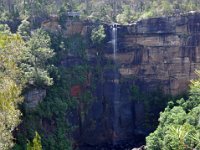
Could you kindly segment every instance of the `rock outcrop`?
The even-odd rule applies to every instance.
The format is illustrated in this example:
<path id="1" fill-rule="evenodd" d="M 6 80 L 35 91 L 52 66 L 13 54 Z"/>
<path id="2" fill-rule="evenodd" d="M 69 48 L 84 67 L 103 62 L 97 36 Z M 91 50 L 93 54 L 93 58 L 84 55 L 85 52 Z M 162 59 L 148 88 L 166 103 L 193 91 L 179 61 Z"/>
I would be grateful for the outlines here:
<path id="1" fill-rule="evenodd" d="M 93 72 L 91 77 L 95 82 L 95 88 L 94 95 L 97 99 L 92 105 L 87 116 L 85 116 L 81 138 L 81 142 L 91 145 L 108 144 L 116 144 L 132 142 L 139 142 L 149 130 L 144 128 L 144 107 L 143 103 L 133 101 L 130 90 L 133 85 L 137 85 L 143 92 L 150 92 L 154 90 L 161 89 L 163 93 L 173 95 L 180 95 L 187 91 L 190 80 L 196 78 L 195 71 L 196 69 L 200 69 L 200 13 L 190 13 L 179 16 L 152 18 L 139 21 L 134 24 L 126 26 L 118 25 L 117 34 L 117 52 L 114 59 L 113 52 L 111 26 L 105 24 L 106 38 L 103 45 L 101 55 L 98 51 L 95 46 L 90 46 L 87 50 L 88 64 L 94 67 L 99 67 L 100 72 Z M 97 25 L 89 23 L 81 23 L 75 22 L 66 24 L 66 29 L 61 32 L 68 36 L 78 34 L 85 36 L 89 41 L 91 30 Z M 63 62 L 70 62 L 72 55 L 70 58 L 62 61 Z M 81 63 L 80 58 L 77 61 Z"/>
<path id="2" fill-rule="evenodd" d="M 44 89 L 35 89 L 37 88 L 30 90 L 25 94 L 25 104 L 27 108 L 32 109 L 33 109 L 45 98 L 46 94 L 46 90 Z"/>
<path id="3" fill-rule="evenodd" d="M 126 26 L 118 26 L 117 37 L 118 35 L 117 44 L 118 49 L 114 60 L 114 58 L 111 37 L 111 26 L 105 25 L 107 37 L 102 50 L 104 54 L 105 64 L 102 72 L 104 81 L 97 85 L 97 93 L 98 101 L 93 106 L 88 115 L 91 121 L 86 121 L 85 131 L 84 138 L 85 142 L 91 144 L 96 144 L 108 141 L 116 143 L 125 142 L 132 139 L 136 139 L 133 137 L 141 137 L 147 133 L 147 130 L 143 128 L 144 118 L 145 120 L 143 103 L 134 103 L 131 99 L 130 89 L 133 84 L 135 84 L 139 86 L 141 90 L 148 92 L 159 89 L 161 89 L 163 93 L 173 95 L 181 95 L 187 91 L 190 80 L 196 78 L 195 71 L 196 69 L 200 69 L 200 13 L 191 13 L 183 15 L 171 17 L 159 18 L 153 18 L 139 21 L 132 25 Z M 88 49 L 88 53 L 91 59 L 95 59 L 97 53 L 94 52 L 94 49 Z M 110 62 L 116 62 L 115 67 L 117 66 L 118 70 L 113 70 L 114 65 L 109 66 Z M 117 92 L 117 101 L 116 103 L 115 92 Z"/>
<path id="4" fill-rule="evenodd" d="M 145 83 L 145 87 L 150 89 L 155 88 L 159 86 L 167 94 L 176 95 L 181 94 L 188 89 L 188 82 L 196 77 L 195 73 L 195 69 L 199 69 L 200 65 L 200 55 L 199 57 L 200 49 L 200 13 L 193 13 L 175 17 L 161 18 L 154 18 L 140 21 L 135 24 L 126 27 L 122 26 L 119 26 L 118 33 L 118 48 L 117 61 L 120 65 L 119 71 L 121 76 L 124 77 L 133 76 L 144 83 Z M 112 54 L 105 55 L 109 58 L 112 58 Z"/>

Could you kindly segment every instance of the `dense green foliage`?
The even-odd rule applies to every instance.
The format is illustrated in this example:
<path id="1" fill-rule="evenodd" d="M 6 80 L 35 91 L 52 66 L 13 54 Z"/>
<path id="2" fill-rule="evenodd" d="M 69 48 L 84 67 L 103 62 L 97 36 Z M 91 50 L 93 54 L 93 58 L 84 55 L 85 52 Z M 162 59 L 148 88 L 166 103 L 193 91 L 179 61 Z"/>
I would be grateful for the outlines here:
<path id="1" fill-rule="evenodd" d="M 52 49 L 50 49 L 50 38 L 48 34 L 42 30 L 38 29 L 39 30 L 34 31 L 30 38 L 26 43 L 26 52 L 23 56 L 23 61 L 20 65 L 24 72 L 24 76 L 27 81 L 26 81 L 29 85 L 36 86 L 47 86 L 52 85 L 53 81 L 52 78 L 50 78 L 48 73 L 47 70 L 48 67 L 47 60 L 53 56 L 54 54 Z"/>
<path id="2" fill-rule="evenodd" d="M 27 146 L 27 150 L 42 150 L 41 138 L 39 134 L 38 134 L 36 131 L 35 136 L 32 142 L 28 142 Z"/>
<path id="3" fill-rule="evenodd" d="M 4 150 L 10 149 L 14 144 L 14 139 L 12 133 L 20 122 L 21 113 L 18 106 L 22 101 L 22 89 L 26 93 L 24 89 L 33 87 L 38 86 L 43 87 L 52 84 L 52 78 L 50 78 L 47 69 L 48 65 L 47 60 L 52 57 L 54 53 L 50 48 L 50 37 L 44 31 L 40 30 L 35 30 L 25 42 L 20 35 L 14 34 L 11 33 L 7 25 L 0 25 L 1 30 L 0 35 L 0 90 L 0 121 L 1 119 L 0 128 L 1 133 L 0 136 L 0 149 Z"/>
<path id="4" fill-rule="evenodd" d="M 20 60 L 22 55 L 23 55 L 23 46 L 24 44 L 21 38 L 17 35 L 13 34 L 9 34 L 8 31 L 4 31 L 6 32 L 0 32 L 0 90 L 0 143 L 0 149 L 5 150 L 10 149 L 13 145 L 13 138 L 12 133 L 17 125 L 18 125 L 20 121 L 19 116 L 20 118 L 21 114 L 18 108 L 18 104 L 21 102 L 22 98 L 20 97 L 22 84 L 20 79 L 19 76 L 21 72 L 20 69 L 17 64 Z"/>
<path id="5" fill-rule="evenodd" d="M 200 126 L 199 122 L 200 110 L 200 100 L 199 96 L 200 88 L 200 79 L 197 80 L 193 81 L 192 81 L 189 98 L 187 100 L 181 99 L 176 101 L 176 103 L 172 102 L 169 102 L 168 107 L 160 115 L 158 128 L 146 138 L 147 142 L 147 149 L 152 150 L 169 150 L 167 149 L 176 150 L 183 150 L 196 149 L 200 149 Z M 200 75 L 200 71 L 197 71 L 197 74 Z"/>
<path id="6" fill-rule="evenodd" d="M 55 14 L 60 16 L 62 20 L 66 18 L 67 12 L 80 12 L 81 19 L 87 19 L 97 21 L 97 20 L 105 22 L 109 22 L 116 21 L 120 23 L 125 24 L 132 22 L 135 20 L 150 17 L 165 15 L 171 15 L 183 13 L 185 12 L 199 10 L 200 4 L 198 0 L 97 0 L 62 0 L 64 1 L 56 0 L 36 0 L 32 1 L 16 0 L 1 0 L 0 5 L 0 20 L 5 20 L 14 19 L 18 18 L 25 19 L 29 16 L 33 24 L 36 22 L 37 18 L 41 17 L 46 18 L 50 15 Z"/>
<path id="7" fill-rule="evenodd" d="M 105 32 L 103 25 L 100 25 L 99 27 L 92 30 L 91 39 L 94 44 L 98 44 L 98 45 L 102 43 L 102 42 L 105 38 L 106 37 Z"/>
<path id="8" fill-rule="evenodd" d="M 26 20 L 22 20 L 22 21 L 18 28 L 18 33 L 24 38 L 22 39 L 28 40 L 30 36 L 30 30 L 31 30 L 30 26 L 30 22 Z"/>
<path id="9" fill-rule="evenodd" d="M 35 131 L 38 131 L 41 137 L 42 147 L 45 150 L 51 150 L 60 149 L 71 150 L 73 142 L 71 133 L 75 129 L 79 129 L 80 133 L 82 128 L 81 126 L 83 122 L 92 98 L 92 94 L 87 88 L 87 76 L 90 70 L 90 69 L 87 65 L 84 40 L 80 35 L 76 35 L 73 37 L 68 38 L 57 35 L 51 34 L 51 47 L 55 49 L 55 54 L 49 62 L 54 64 L 59 65 L 59 67 L 51 66 L 48 67 L 49 73 L 54 80 L 54 84 L 47 89 L 47 93 L 46 98 L 42 101 L 38 107 L 33 110 L 23 109 L 23 122 L 19 130 L 21 131 L 16 133 L 16 144 L 14 149 L 19 150 L 28 148 L 26 143 L 27 139 L 33 139 L 34 137 Z M 66 67 L 63 61 L 68 55 L 72 55 L 76 57 L 80 57 L 82 60 L 82 64 L 75 64 L 71 63 Z M 80 95 L 76 96 L 72 96 L 71 89 L 75 86 L 80 86 Z M 70 124 L 68 119 L 76 120 L 77 123 L 74 124 Z M 71 118 L 73 114 L 77 114 L 78 118 Z M 40 34 L 40 42 L 42 37 Z M 45 81 L 41 84 L 45 85 Z M 43 65 L 40 62 L 39 65 Z M 39 85 L 35 85 L 36 87 Z"/>
<path id="10" fill-rule="evenodd" d="M 123 5 L 122 8 L 122 12 L 116 16 L 116 21 L 119 23 L 123 24 L 127 24 L 131 22 L 135 19 L 137 19 L 133 17 L 135 16 L 133 9 L 130 9 L 132 8 L 128 5 Z"/>

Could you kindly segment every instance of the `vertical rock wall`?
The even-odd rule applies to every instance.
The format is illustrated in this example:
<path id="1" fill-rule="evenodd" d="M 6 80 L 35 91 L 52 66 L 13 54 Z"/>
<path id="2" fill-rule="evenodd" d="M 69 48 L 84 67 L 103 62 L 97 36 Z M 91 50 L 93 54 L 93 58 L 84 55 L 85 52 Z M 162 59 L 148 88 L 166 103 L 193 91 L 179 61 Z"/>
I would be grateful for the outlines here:
<path id="1" fill-rule="evenodd" d="M 116 55 L 116 64 L 113 60 L 113 51 L 111 35 L 111 29 L 109 25 L 105 25 L 106 35 L 107 35 L 100 53 L 98 47 L 91 47 L 87 48 L 88 64 L 96 69 L 91 75 L 94 85 L 94 95 L 96 98 L 90 108 L 84 121 L 81 139 L 83 143 L 91 145 L 108 144 L 112 144 L 114 142 L 122 143 L 135 142 L 141 135 L 145 135 L 148 130 L 144 128 L 144 105 L 141 103 L 133 101 L 130 90 L 133 85 L 137 85 L 143 92 L 149 92 L 160 88 L 165 94 L 176 95 L 182 94 L 187 91 L 189 81 L 196 78 L 195 69 L 200 69 L 200 13 L 191 13 L 179 16 L 154 18 L 139 21 L 134 24 L 126 26 L 119 25 L 117 33 L 118 49 Z M 66 29 L 60 30 L 58 23 L 50 24 L 46 23 L 43 27 L 51 30 L 53 25 L 56 32 L 58 28 L 63 35 L 70 36 L 76 34 L 82 34 L 89 42 L 91 30 L 97 25 L 91 23 L 75 22 L 66 23 Z M 81 58 L 75 58 L 71 56 L 62 61 L 62 65 L 69 66 L 82 63 Z M 114 114 L 114 101 L 115 93 L 114 89 L 117 89 L 119 102 L 117 106 L 119 112 L 117 118 Z M 114 126 L 118 128 L 116 133 Z"/>
<path id="2" fill-rule="evenodd" d="M 139 80 L 145 84 L 146 90 L 149 86 L 149 89 L 155 88 L 159 86 L 163 89 L 164 93 L 169 94 L 176 95 L 181 94 L 187 90 L 189 80 L 196 78 L 194 71 L 200 67 L 200 58 L 199 54 L 200 50 L 200 13 L 194 13 L 175 17 L 161 18 L 154 18 L 140 21 L 133 25 L 126 27 L 121 27 L 118 32 L 122 32 L 121 33 L 118 40 L 119 42 L 118 61 L 121 65 L 119 69 L 120 75 L 125 78 L 129 76 L 135 76 Z M 107 57 L 109 58 L 112 56 L 108 54 Z"/>
<path id="3" fill-rule="evenodd" d="M 138 134 L 144 134 L 148 129 L 142 128 L 144 121 L 144 107 L 142 103 L 134 103 L 132 100 L 130 90 L 133 84 L 138 85 L 143 91 L 148 92 L 155 90 L 159 88 L 166 94 L 174 95 L 180 95 L 187 91 L 190 80 L 196 78 L 195 69 L 200 69 L 200 13 L 193 13 L 180 16 L 161 18 L 153 18 L 139 21 L 132 25 L 126 26 L 118 25 L 118 50 L 116 55 L 118 71 L 113 73 L 113 59 L 113 50 L 111 42 L 111 28 L 107 24 L 105 27 L 107 35 L 104 45 L 102 49 L 103 53 L 102 69 L 103 81 L 97 83 L 96 88 L 97 102 L 94 103 L 89 113 L 89 121 L 86 121 L 84 139 L 86 143 L 93 144 L 97 144 L 107 142 L 117 141 L 121 143 L 133 140 L 134 138 L 138 137 Z M 118 104 L 119 115 L 116 119 L 113 112 L 114 91 L 116 85 L 118 87 L 119 105 Z M 90 59 L 96 59 L 97 55 L 94 49 L 89 49 L 88 54 Z M 118 132 L 115 132 L 113 126 L 113 122 L 118 122 Z M 118 78 L 115 80 L 116 74 Z"/>

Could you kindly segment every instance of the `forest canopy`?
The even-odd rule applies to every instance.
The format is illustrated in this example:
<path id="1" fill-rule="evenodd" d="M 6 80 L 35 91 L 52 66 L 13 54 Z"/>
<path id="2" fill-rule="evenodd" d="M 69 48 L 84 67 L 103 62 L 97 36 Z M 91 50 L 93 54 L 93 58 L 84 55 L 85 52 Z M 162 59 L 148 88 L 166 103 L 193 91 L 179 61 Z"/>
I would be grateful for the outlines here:
<path id="1" fill-rule="evenodd" d="M 29 0 L 1 0 L 0 5 L 0 20 L 6 20 L 19 18 L 23 19 L 28 18 L 35 19 L 47 17 L 51 15 L 58 15 L 61 17 L 69 12 L 79 12 L 82 19 L 86 20 L 92 20 L 97 21 L 97 20 L 105 22 L 113 22 L 111 21 L 118 22 L 124 24 L 130 23 L 138 19 L 141 19 L 151 17 L 167 15 L 175 15 L 186 12 L 191 11 L 199 10 L 200 4 L 198 0 L 33 0 L 35 1 Z"/>

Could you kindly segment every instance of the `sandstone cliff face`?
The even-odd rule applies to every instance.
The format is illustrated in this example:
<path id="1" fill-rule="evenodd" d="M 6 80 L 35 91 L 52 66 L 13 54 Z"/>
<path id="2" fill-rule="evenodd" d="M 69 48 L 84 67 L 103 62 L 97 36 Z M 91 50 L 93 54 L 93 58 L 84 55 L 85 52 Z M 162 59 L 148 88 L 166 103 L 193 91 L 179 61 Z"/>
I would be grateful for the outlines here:
<path id="1" fill-rule="evenodd" d="M 200 67 L 200 55 L 199 57 L 200 49 L 200 16 L 199 12 L 194 14 L 189 14 L 175 17 L 161 18 L 154 18 L 140 21 L 133 25 L 127 26 L 128 27 L 119 26 L 118 33 L 118 48 L 117 61 L 120 65 L 119 72 L 122 77 L 135 76 L 139 80 L 145 83 L 146 88 L 151 88 L 161 87 L 166 94 L 170 94 L 175 95 L 181 94 L 187 90 L 188 86 L 188 82 L 196 77 L 194 71 Z M 105 56 L 109 57 L 108 58 L 112 57 L 112 53 Z"/>
<path id="2" fill-rule="evenodd" d="M 131 101 L 131 96 L 130 89 L 134 84 L 140 87 L 141 91 L 149 92 L 154 90 L 161 89 L 165 94 L 176 95 L 182 94 L 187 91 L 190 80 L 196 78 L 194 71 L 200 68 L 200 13 L 193 13 L 180 16 L 161 18 L 153 18 L 139 21 L 132 25 L 126 26 L 119 25 L 117 31 L 117 45 L 118 49 L 114 60 L 113 49 L 111 42 L 111 26 L 105 25 L 107 37 L 104 44 L 103 50 L 104 64 L 102 73 L 104 81 L 97 83 L 97 93 L 98 101 L 93 106 L 88 117 L 91 121 L 86 121 L 87 125 L 85 128 L 84 141 L 87 143 L 94 144 L 111 141 L 114 143 L 123 142 L 138 138 L 141 135 L 148 133 L 148 129 L 144 127 L 144 122 L 145 118 L 144 113 L 144 106 L 141 102 L 139 103 Z M 93 49 L 88 49 L 89 59 L 95 59 L 97 54 Z M 109 67 L 109 61 L 114 66 Z M 89 123 L 92 124 L 90 129 Z M 117 91 L 117 99 L 115 94 Z M 117 70 L 112 68 L 117 67 Z"/>
<path id="3" fill-rule="evenodd" d="M 124 26 L 118 25 L 118 42 L 117 63 L 120 65 L 119 72 L 122 77 L 134 76 L 151 88 L 155 88 L 159 85 L 163 89 L 164 93 L 174 95 L 181 94 L 188 89 L 188 82 L 196 77 L 195 72 L 194 74 L 195 69 L 199 69 L 200 57 L 200 35 L 200 13 L 190 13 L 185 15 L 161 18 L 153 18 L 139 21 L 132 25 Z M 50 22 L 43 23 L 43 27 L 51 31 L 58 32 L 58 30 L 68 37 L 76 34 L 80 34 L 84 36 L 88 36 L 95 25 L 84 22 L 72 21 L 67 22 L 65 26 L 66 29 L 61 31 L 60 26 L 54 17 Z M 111 59 L 113 58 L 113 49 L 110 43 L 111 39 L 111 26 L 105 25 L 107 37 L 105 41 L 103 50 L 106 58 Z M 96 54 L 93 49 L 88 49 L 88 56 L 95 58 Z"/>
<path id="4" fill-rule="evenodd" d="M 95 88 L 94 95 L 97 99 L 92 105 L 84 121 L 82 133 L 80 137 L 82 142 L 87 144 L 94 145 L 109 143 L 114 144 L 131 142 L 137 142 L 137 139 L 148 133 L 149 129 L 144 126 L 145 114 L 144 104 L 140 102 L 134 102 L 130 90 L 133 85 L 137 85 L 143 92 L 149 92 L 154 90 L 161 89 L 165 94 L 178 95 L 187 91 L 190 80 L 196 78 L 195 69 L 200 69 L 200 13 L 190 13 L 185 15 L 162 18 L 153 18 L 139 21 L 134 24 L 127 26 L 118 25 L 117 34 L 117 46 L 118 48 L 115 59 L 113 54 L 111 26 L 107 25 L 104 26 L 106 31 L 106 38 L 103 45 L 101 54 L 97 51 L 96 47 L 89 47 L 87 50 L 88 64 L 95 68 L 99 67 L 100 72 L 93 72 L 91 76 L 95 83 Z M 61 32 L 68 36 L 76 34 L 80 34 L 89 39 L 90 37 L 91 30 L 96 25 L 86 23 L 76 22 L 66 23 L 66 29 Z M 72 62 L 70 66 L 74 64 L 81 63 L 80 58 L 75 59 L 71 56 L 62 61 L 65 62 Z"/>

